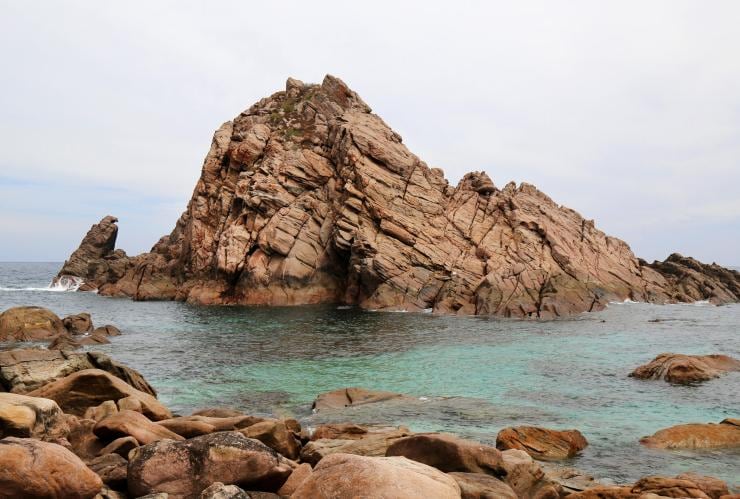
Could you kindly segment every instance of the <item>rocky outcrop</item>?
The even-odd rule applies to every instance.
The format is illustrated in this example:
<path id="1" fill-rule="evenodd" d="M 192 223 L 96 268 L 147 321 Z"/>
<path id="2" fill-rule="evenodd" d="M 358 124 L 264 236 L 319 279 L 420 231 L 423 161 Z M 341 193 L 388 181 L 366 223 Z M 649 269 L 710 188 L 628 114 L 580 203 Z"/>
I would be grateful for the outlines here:
<path id="1" fill-rule="evenodd" d="M 566 430 L 562 431 L 530 426 L 519 426 L 502 429 L 497 435 L 496 444 L 497 448 L 501 450 L 516 449 L 523 450 L 536 459 L 565 459 L 573 457 L 587 446 L 588 442 L 578 430 Z"/>
<path id="2" fill-rule="evenodd" d="M 664 449 L 702 449 L 725 448 L 740 448 L 740 420 L 728 418 L 718 424 L 706 423 L 708 424 L 697 423 L 677 425 L 660 430 L 651 436 L 643 437 L 639 442 L 648 447 Z"/>
<path id="3" fill-rule="evenodd" d="M 0 497 L 5 498 L 41 497 L 50 498 L 91 499 L 102 489 L 102 480 L 70 451 L 59 445 L 31 439 L 9 437 L 0 440 Z"/>
<path id="4" fill-rule="evenodd" d="M 641 379 L 662 379 L 668 382 L 678 384 L 687 384 L 701 382 L 720 377 L 727 372 L 740 371 L 740 361 L 729 356 L 717 354 L 711 355 L 690 355 L 665 353 L 658 356 L 650 362 L 635 369 L 629 376 Z"/>
<path id="5" fill-rule="evenodd" d="M 457 481 L 461 489 L 461 499 L 518 499 L 518 497 L 511 487 L 504 482 L 496 478 L 489 475 L 477 473 L 473 473 L 454 472 L 448 474 Z"/>
<path id="6" fill-rule="evenodd" d="M 130 263 L 124 251 L 114 249 L 118 230 L 116 223 L 118 219 L 112 216 L 106 216 L 98 223 L 92 226 L 78 247 L 64 264 L 53 284 L 59 284 L 71 279 L 72 283 L 79 279 L 84 281 L 78 290 L 93 290 L 105 282 L 122 277 Z"/>
<path id="7" fill-rule="evenodd" d="M 244 304 L 287 305 L 332 302 L 355 304 L 368 309 L 431 310 L 438 313 L 550 318 L 603 308 L 608 301 L 629 299 L 659 303 L 704 300 L 722 304 L 740 299 L 740 273 L 675 255 L 653 265 L 637 259 L 625 243 L 598 230 L 593 222 L 560 205 L 530 184 L 496 186 L 484 172 L 469 173 L 453 188 L 438 169 L 429 167 L 403 145 L 401 137 L 391 129 L 343 81 L 328 75 L 319 86 L 289 79 L 285 90 L 261 100 L 216 131 L 192 198 L 170 234 L 160 239 L 149 253 L 130 258 L 113 246 L 117 230 L 114 217 L 107 217 L 93 227 L 59 273 L 58 280 L 71 275 L 85 280 L 82 289 L 96 289 L 103 295 L 128 296 L 139 300 L 172 299 L 204 304 Z"/>
<path id="8" fill-rule="evenodd" d="M 334 454 L 322 460 L 291 496 L 292 499 L 318 499 L 364 497 L 402 498 L 413 499 L 459 499 L 461 495 L 460 487 L 453 478 L 429 466 L 401 457 L 365 457 L 347 454 Z"/>

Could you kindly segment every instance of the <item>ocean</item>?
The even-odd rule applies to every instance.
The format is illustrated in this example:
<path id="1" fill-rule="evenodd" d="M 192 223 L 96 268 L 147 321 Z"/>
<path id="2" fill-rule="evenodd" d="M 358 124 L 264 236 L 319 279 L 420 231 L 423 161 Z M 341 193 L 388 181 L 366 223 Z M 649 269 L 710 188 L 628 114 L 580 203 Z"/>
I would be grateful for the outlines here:
<path id="1" fill-rule="evenodd" d="M 580 456 L 562 463 L 610 481 L 627 482 L 649 474 L 674 475 L 688 470 L 716 476 L 740 487 L 740 451 L 663 451 L 643 448 L 638 438 L 672 425 L 691 422 L 718 422 L 727 417 L 740 417 L 740 372 L 696 386 L 673 386 L 662 381 L 641 381 L 627 377 L 631 370 L 666 351 L 694 354 L 721 353 L 740 358 L 740 304 L 717 307 L 703 303 L 660 306 L 636 303 L 614 303 L 603 311 L 555 321 L 526 321 L 471 317 L 446 317 L 420 313 L 385 313 L 333 306 L 313 306 L 282 308 L 236 307 L 204 307 L 172 302 L 141 302 L 48 288 L 61 262 L 44 263 L 0 263 L 0 311 L 18 305 L 43 305 L 61 316 L 85 311 L 91 313 L 95 325 L 114 324 L 124 332 L 110 344 L 94 347 L 141 371 L 159 392 L 160 399 L 177 413 L 186 414 L 197 408 L 224 405 L 260 415 L 293 416 L 309 427 L 328 420 L 403 424 L 415 431 L 446 431 L 494 444 L 497 432 L 507 426 L 529 424 L 559 429 L 578 428 L 591 443 Z M 311 403 L 317 394 L 349 385 L 404 393 L 416 397 L 410 402 L 363 406 L 330 416 L 311 413 Z"/>

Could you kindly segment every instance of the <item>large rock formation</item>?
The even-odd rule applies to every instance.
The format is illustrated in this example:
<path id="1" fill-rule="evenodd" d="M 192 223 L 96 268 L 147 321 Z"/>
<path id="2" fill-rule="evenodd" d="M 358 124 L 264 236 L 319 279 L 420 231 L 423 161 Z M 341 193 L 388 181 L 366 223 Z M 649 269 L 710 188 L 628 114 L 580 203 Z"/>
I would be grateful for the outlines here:
<path id="1" fill-rule="evenodd" d="M 450 186 L 439 168 L 430 168 L 403 145 L 400 137 L 339 79 L 328 75 L 320 86 L 289 79 L 285 90 L 263 99 L 217 130 L 189 205 L 171 233 L 159 240 L 150 252 L 132 258 L 114 249 L 115 219 L 109 216 L 93 227 L 57 277 L 74 276 L 86 280 L 81 289 L 97 288 L 101 294 L 133 297 L 140 300 L 173 299 L 205 304 L 249 304 L 284 305 L 329 302 L 356 304 L 364 308 L 421 310 L 448 313 L 547 318 L 600 309 L 610 300 L 665 302 L 704 300 L 722 304 L 740 299 L 740 273 L 673 254 L 666 262 L 649 264 L 636 258 L 625 243 L 596 229 L 594 222 L 557 203 L 531 185 L 510 183 L 500 189 L 482 172 L 468 173 L 456 187 Z"/>

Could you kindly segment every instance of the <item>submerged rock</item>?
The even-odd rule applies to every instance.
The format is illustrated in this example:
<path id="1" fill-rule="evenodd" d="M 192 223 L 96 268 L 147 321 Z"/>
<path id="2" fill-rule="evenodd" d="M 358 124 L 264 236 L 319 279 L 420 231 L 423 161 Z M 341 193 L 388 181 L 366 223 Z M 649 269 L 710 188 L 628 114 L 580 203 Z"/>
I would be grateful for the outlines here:
<path id="1" fill-rule="evenodd" d="M 432 467 L 401 457 L 367 457 L 345 454 L 334 454 L 322 460 L 291 496 L 291 499 L 320 499 L 362 497 L 376 497 L 418 499 L 459 499 L 461 495 L 460 487 L 454 479 Z"/>
<path id="2" fill-rule="evenodd" d="M 277 491 L 293 471 L 294 464 L 257 440 L 247 438 L 236 432 L 218 432 L 183 441 L 161 440 L 133 450 L 129 461 L 128 476 L 129 492 L 136 497 L 157 492 L 167 492 L 172 498 L 195 497 L 213 483 L 233 484 L 247 490 L 256 489 L 266 491 Z"/>
<path id="3" fill-rule="evenodd" d="M 100 492 L 102 485 L 101 479 L 70 451 L 59 445 L 31 439 L 10 437 L 0 440 L 0 497 L 15 498 L 36 497 L 82 499 L 90 499 Z"/>
<path id="4" fill-rule="evenodd" d="M 565 459 L 573 457 L 587 446 L 588 442 L 578 430 L 566 430 L 562 431 L 530 426 L 517 426 L 503 429 L 497 434 L 496 447 L 501 450 L 516 449 L 522 450 L 538 459 Z"/>
<path id="5" fill-rule="evenodd" d="M 690 355 L 667 353 L 663 353 L 650 362 L 635 369 L 629 376 L 641 379 L 662 379 L 671 383 L 686 384 L 705 381 L 719 377 L 728 372 L 735 371 L 740 371 L 740 361 L 729 356 L 717 354 L 711 355 Z"/>
<path id="6" fill-rule="evenodd" d="M 76 276 L 86 281 L 82 289 L 98 289 L 102 295 L 128 296 L 138 300 L 173 299 L 205 304 L 242 304 L 287 305 L 341 302 L 368 309 L 431 310 L 438 313 L 550 318 L 601 309 L 611 300 L 632 300 L 658 303 L 704 300 L 722 304 L 740 299 L 740 273 L 675 255 L 653 265 L 637 259 L 627 244 L 596 229 L 594 222 L 559 204 L 530 184 L 496 186 L 485 172 L 466 174 L 456 186 L 450 186 L 440 169 L 431 168 L 404 146 L 401 138 L 342 81 L 328 74 L 320 85 L 286 83 L 286 89 L 260 101 L 216 131 L 191 200 L 170 234 L 161 238 L 150 252 L 132 258 L 113 248 L 117 231 L 116 219 L 108 216 L 93 226 L 57 276 Z"/>
<path id="7" fill-rule="evenodd" d="M 697 423 L 677 425 L 658 431 L 651 436 L 643 437 L 639 442 L 647 447 L 665 449 L 702 449 L 725 448 L 740 448 L 740 420 L 727 418 L 719 424 L 707 423 L 708 424 Z"/>
<path id="8" fill-rule="evenodd" d="M 312 409 L 316 411 L 331 409 L 338 409 L 378 402 L 407 397 L 401 394 L 390 392 L 364 389 L 359 387 L 348 387 L 321 394 L 313 402 Z"/>

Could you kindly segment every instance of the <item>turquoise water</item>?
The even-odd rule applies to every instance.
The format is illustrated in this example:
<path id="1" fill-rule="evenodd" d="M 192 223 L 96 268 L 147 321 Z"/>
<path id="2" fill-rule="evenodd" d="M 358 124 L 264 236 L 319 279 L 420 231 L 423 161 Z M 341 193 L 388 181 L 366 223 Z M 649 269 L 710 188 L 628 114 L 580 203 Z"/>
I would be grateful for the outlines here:
<path id="1" fill-rule="evenodd" d="M 493 443 L 499 429 L 516 423 L 580 429 L 591 443 L 584 453 L 566 464 L 620 483 L 649 474 L 675 474 L 690 470 L 718 476 L 740 487 L 740 451 L 676 452 L 648 450 L 639 445 L 638 438 L 670 425 L 689 422 L 717 422 L 726 417 L 740 417 L 740 372 L 701 385 L 685 387 L 628 378 L 629 371 L 662 352 L 723 353 L 740 357 L 740 306 L 613 304 L 605 311 L 557 321 L 519 321 L 495 319 L 438 317 L 427 314 L 379 313 L 330 306 L 285 308 L 201 307 L 169 302 L 135 302 L 83 293 L 43 291 L 60 264 L 0 264 L 0 309 L 27 304 L 44 305 L 61 315 L 89 310 L 97 324 L 113 323 L 125 333 L 100 349 L 141 371 L 159 391 L 161 400 L 180 413 L 211 405 L 226 405 L 260 414 L 293 415 L 309 426 L 330 419 L 405 424 L 415 431 L 442 430 Z M 310 403 L 318 393 L 346 386 L 356 386 L 401 392 L 418 397 L 413 402 L 363 406 L 336 414 L 311 414 Z"/>

